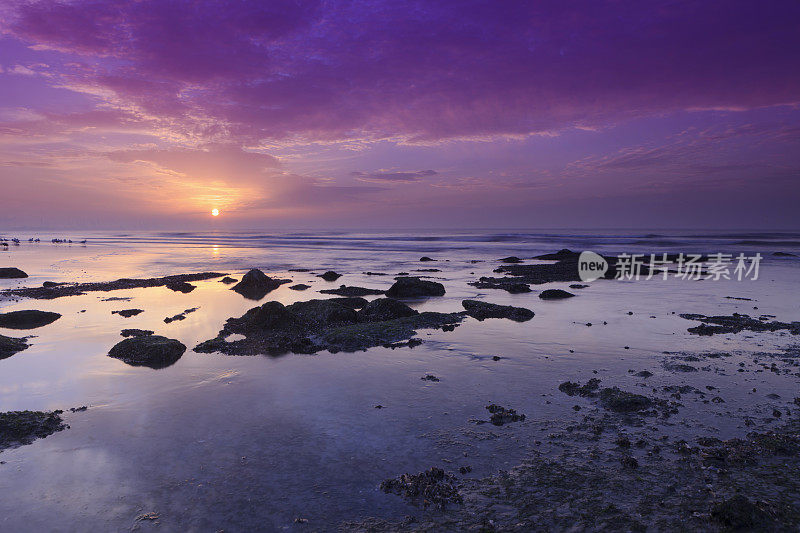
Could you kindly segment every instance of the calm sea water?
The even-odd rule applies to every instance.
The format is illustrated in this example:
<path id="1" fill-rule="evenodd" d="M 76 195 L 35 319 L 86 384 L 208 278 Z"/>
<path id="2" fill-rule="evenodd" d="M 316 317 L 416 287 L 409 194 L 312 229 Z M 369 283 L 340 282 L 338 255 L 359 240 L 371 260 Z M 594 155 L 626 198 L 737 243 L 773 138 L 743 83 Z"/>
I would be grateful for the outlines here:
<path id="1" fill-rule="evenodd" d="M 316 291 L 341 284 L 388 288 L 397 272 L 436 267 L 442 272 L 426 273 L 445 284 L 446 296 L 412 303 L 419 310 L 458 311 L 465 297 L 534 309 L 535 319 L 519 324 L 504 320 L 466 321 L 453 332 L 420 331 L 421 347 L 332 354 L 239 357 L 192 353 L 191 346 L 214 336 L 226 319 L 257 305 L 214 280 L 199 283 L 191 294 L 179 294 L 162 287 L 89 294 L 47 301 L 0 299 L 0 311 L 31 308 L 57 311 L 64 316 L 53 324 L 30 331 L 32 347 L 0 362 L 0 410 L 89 408 L 86 412 L 64 414 L 71 428 L 30 445 L 0 453 L 0 531 L 157 529 L 163 531 L 334 529 L 341 520 L 372 516 L 395 519 L 422 511 L 376 489 L 382 479 L 439 465 L 451 470 L 470 465 L 476 477 L 512 467 L 534 448 L 546 450 L 545 435 L 583 416 L 571 408 L 577 402 L 556 390 L 560 382 L 600 377 L 605 385 L 646 392 L 667 384 L 716 385 L 727 403 L 707 405 L 688 401 L 668 430 L 677 437 L 740 435 L 749 430 L 743 418 L 769 413 L 776 404 L 769 392 L 790 399 L 796 392 L 796 377 L 769 373 L 737 373 L 743 355 L 717 362 L 718 371 L 676 375 L 663 369 L 664 351 L 722 350 L 747 353 L 791 345 L 793 338 L 776 334 L 744 334 L 698 338 L 685 332 L 692 324 L 672 312 L 773 314 L 780 320 L 799 320 L 800 257 L 773 257 L 775 250 L 800 255 L 800 233 L 534 232 L 490 231 L 280 233 L 16 233 L 23 243 L 0 252 L 0 266 L 17 266 L 32 276 L 24 280 L 0 280 L 0 288 L 38 285 L 45 281 L 88 281 L 215 270 L 238 277 L 251 267 L 313 287 L 300 293 L 283 286 L 263 298 L 287 303 L 324 296 Z M 499 258 L 513 254 L 525 258 L 563 248 L 609 253 L 691 252 L 760 253 L 764 256 L 758 281 L 598 281 L 566 301 L 543 302 L 536 295 L 543 288 L 566 288 L 566 284 L 547 284 L 526 295 L 476 289 L 467 284 L 497 267 Z M 180 340 L 190 348 L 175 365 L 159 370 L 129 366 L 106 355 L 122 328 L 144 328 Z M 526 422 L 498 428 L 473 422 L 489 418 L 484 406 L 493 401 L 527 414 Z M 165 324 L 162 319 L 192 306 L 201 308 L 183 321 Z M 330 268 L 344 275 L 332 285 L 314 276 Z M 146 311 L 126 320 L 110 311 L 133 307 Z M 151 511 L 159 514 L 159 525 L 135 519 Z M 633 369 L 655 373 L 646 383 L 629 372 Z M 131 297 L 129 302 L 102 302 L 109 296 Z M 428 372 L 442 379 L 437 384 L 420 380 Z M 88 244 L 51 244 L 56 237 Z M 438 259 L 437 263 L 418 263 L 421 254 Z M 308 518 L 309 525 L 294 524 L 295 517 Z M 21 332 L 0 329 L 1 334 L 20 336 Z M 289 272 L 294 268 L 311 268 L 309 273 Z M 27 243 L 31 236 L 46 242 Z"/>

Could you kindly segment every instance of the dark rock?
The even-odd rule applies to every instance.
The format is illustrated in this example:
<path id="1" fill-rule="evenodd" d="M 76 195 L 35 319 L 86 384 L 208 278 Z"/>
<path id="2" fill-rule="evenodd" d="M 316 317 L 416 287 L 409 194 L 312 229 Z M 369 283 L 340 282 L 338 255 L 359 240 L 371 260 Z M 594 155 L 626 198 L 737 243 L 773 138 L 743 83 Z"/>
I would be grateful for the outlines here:
<path id="1" fill-rule="evenodd" d="M 301 283 L 299 284 L 294 285 L 287 287 L 292 290 L 299 291 L 307 290 L 311 286 L 306 284 Z"/>
<path id="2" fill-rule="evenodd" d="M 113 314 L 117 314 L 125 318 L 129 318 L 130 317 L 135 316 L 145 311 L 141 309 L 126 309 L 124 310 L 117 310 L 110 312 Z"/>
<path id="3" fill-rule="evenodd" d="M 15 354 L 26 349 L 29 345 L 27 343 L 27 339 L 23 338 L 16 338 L 0 335 L 0 360 L 10 357 Z"/>
<path id="4" fill-rule="evenodd" d="M 384 294 L 383 290 L 365 288 L 361 287 L 341 285 L 338 289 L 327 289 L 319 291 L 320 293 L 329 294 L 334 294 L 346 297 L 361 297 L 369 295 L 377 295 Z"/>
<path id="5" fill-rule="evenodd" d="M 357 297 L 341 297 L 337 298 L 332 298 L 329 300 L 354 309 L 360 309 L 366 306 L 368 302 L 365 298 Z"/>
<path id="6" fill-rule="evenodd" d="M 728 528 L 735 531 L 750 530 L 768 530 L 771 520 L 769 514 L 758 505 L 755 504 L 745 497 L 741 495 L 737 495 L 718 503 L 713 507 L 710 514 L 712 519 Z"/>
<path id="7" fill-rule="evenodd" d="M 577 289 L 581 289 L 589 287 L 589 285 L 587 284 L 571 284 L 570 283 L 569 288 Z"/>
<path id="8" fill-rule="evenodd" d="M 540 299 L 548 300 L 563 299 L 573 297 L 576 295 L 560 289 L 546 289 L 539 294 Z"/>
<path id="9" fill-rule="evenodd" d="M 391 298 L 378 298 L 366 304 L 358 313 L 358 320 L 362 322 L 371 322 L 389 320 L 416 315 L 418 312 L 405 304 Z"/>
<path id="10" fill-rule="evenodd" d="M 203 273 L 174 275 L 157 278 L 135 279 L 122 278 L 118 280 L 109 282 L 94 282 L 69 284 L 52 287 L 38 287 L 3 290 L 0 294 L 18 296 L 39 299 L 51 299 L 68 296 L 82 295 L 87 292 L 116 290 L 165 286 L 170 283 L 177 282 L 188 282 L 205 280 L 224 276 L 224 274 L 209 272 Z"/>
<path id="11" fill-rule="evenodd" d="M 186 346 L 177 340 L 155 335 L 145 335 L 126 338 L 118 343 L 110 349 L 108 356 L 121 360 L 132 366 L 145 366 L 156 369 L 165 368 L 175 363 L 185 352 Z"/>
<path id="12" fill-rule="evenodd" d="M 513 264 L 522 263 L 523 261 L 519 257 L 513 256 L 503 258 L 499 260 L 504 263 Z"/>
<path id="13" fill-rule="evenodd" d="M 425 507 L 432 505 L 440 509 L 444 509 L 450 504 L 462 504 L 463 500 L 457 488 L 457 481 L 455 477 L 441 469 L 435 467 L 416 475 L 404 474 L 398 478 L 385 480 L 380 485 L 380 489 L 386 493 L 393 493 L 404 497 L 413 503 Z"/>
<path id="14" fill-rule="evenodd" d="M 123 329 L 120 334 L 124 337 L 132 337 L 145 336 L 152 335 L 154 332 L 150 330 L 145 330 L 132 328 L 130 329 Z"/>
<path id="15" fill-rule="evenodd" d="M 464 315 L 456 313 L 419 313 L 409 316 L 375 322 L 357 322 L 358 316 L 353 308 L 336 303 L 335 299 L 299 302 L 287 307 L 278 302 L 269 302 L 250 310 L 241 317 L 228 319 L 223 329 L 216 338 L 203 342 L 195 348 L 196 352 L 220 352 L 232 355 L 279 354 L 288 352 L 303 353 L 313 353 L 321 350 L 340 351 L 357 351 L 376 346 L 383 346 L 411 339 L 419 328 L 440 328 L 462 321 Z M 228 343 L 224 340 L 230 333 L 242 334 L 246 338 Z"/>
<path id="16" fill-rule="evenodd" d="M 282 279 L 275 279 L 271 278 L 258 269 L 252 269 L 245 274 L 240 282 L 233 286 L 231 290 L 235 291 L 248 299 L 257 300 L 262 298 L 269 292 L 277 288 L 284 283 L 290 283 L 292 280 Z"/>
<path id="17" fill-rule="evenodd" d="M 529 320 L 534 317 L 534 312 L 526 308 L 494 304 L 475 300 L 463 300 L 462 304 L 468 315 L 479 320 L 483 320 L 489 318 L 505 318 L 520 322 Z"/>
<path id="18" fill-rule="evenodd" d="M 27 278 L 28 276 L 25 272 L 17 268 L 13 267 L 4 267 L 0 269 L 0 279 L 6 279 Z"/>
<path id="19" fill-rule="evenodd" d="M 778 257 L 797 257 L 797 255 L 791 253 L 779 251 L 775 252 L 771 255 Z"/>
<path id="20" fill-rule="evenodd" d="M 428 262 L 435 261 L 435 260 L 427 256 L 424 256 L 419 259 L 420 262 Z"/>
<path id="21" fill-rule="evenodd" d="M 782 330 L 786 330 L 795 335 L 800 335 L 800 322 L 794 322 L 788 323 L 776 321 L 764 321 L 752 318 L 745 314 L 734 313 L 726 316 L 707 316 L 699 314 L 682 313 L 679 317 L 689 320 L 694 320 L 702 322 L 699 326 L 688 328 L 688 332 L 702 336 L 708 336 L 716 334 L 738 333 L 742 331 L 771 332 Z"/>
<path id="22" fill-rule="evenodd" d="M 525 293 L 531 292 L 531 289 L 529 285 L 522 283 L 513 283 L 502 286 L 502 288 L 508 292 L 512 294 L 516 294 Z"/>
<path id="23" fill-rule="evenodd" d="M 172 291 L 184 293 L 184 294 L 192 292 L 196 287 L 187 282 L 183 281 L 174 282 L 168 283 L 165 286 Z"/>
<path id="24" fill-rule="evenodd" d="M 304 323 L 312 327 L 329 326 L 353 324 L 358 320 L 358 314 L 353 308 L 345 306 L 337 302 L 330 300 L 316 299 L 302 302 L 297 302 L 286 307 L 287 310 L 296 316 Z"/>
<path id="25" fill-rule="evenodd" d="M 237 280 L 236 279 L 229 276 L 225 276 L 220 280 L 218 281 L 224 284 L 232 284 L 237 282 Z"/>
<path id="26" fill-rule="evenodd" d="M 427 268 L 423 269 L 416 269 L 413 271 L 418 272 L 429 272 L 427 273 L 434 272 L 441 272 L 441 269 L 433 268 Z"/>
<path id="27" fill-rule="evenodd" d="M 492 404 L 485 407 L 491 413 L 490 420 L 491 423 L 496 426 L 501 426 L 505 424 L 520 421 L 524 421 L 526 417 L 524 414 L 519 414 L 513 409 L 508 409 L 498 405 Z"/>
<path id="28" fill-rule="evenodd" d="M 637 373 L 636 374 L 637 377 L 649 378 L 650 377 L 653 375 L 652 372 L 646 371 L 648 370 L 644 370 Z"/>
<path id="29" fill-rule="evenodd" d="M 601 390 L 599 396 L 601 406 L 609 410 L 622 413 L 635 412 L 650 408 L 654 402 L 648 397 L 623 391 L 616 387 L 606 388 Z"/>
<path id="30" fill-rule="evenodd" d="M 11 329 L 35 329 L 49 324 L 63 316 L 54 312 L 50 312 L 35 310 L 21 310 L 19 311 L 13 311 L 6 313 L 0 313 L 0 327 Z"/>
<path id="31" fill-rule="evenodd" d="M 393 285 L 386 291 L 386 295 L 393 298 L 412 298 L 434 296 L 441 296 L 445 294 L 445 288 L 441 283 L 423 280 L 417 277 L 399 277 Z"/>
<path id="32" fill-rule="evenodd" d="M 62 411 L 57 411 L 52 412 L 22 411 L 0 412 L 0 450 L 30 444 L 38 438 L 44 438 L 69 427 L 63 421 L 60 415 Z"/>
<path id="33" fill-rule="evenodd" d="M 569 381 L 563 383 L 558 386 L 559 390 L 569 396 L 580 396 L 585 397 L 594 395 L 599 388 L 600 380 L 596 378 L 591 378 L 585 385 L 581 386 L 580 384 Z"/>
<path id="34" fill-rule="evenodd" d="M 431 374 L 428 374 L 423 377 L 420 378 L 421 380 L 426 381 L 435 382 L 439 382 L 440 380 L 439 378 Z"/>
<path id="35" fill-rule="evenodd" d="M 316 276 L 321 278 L 326 281 L 332 282 L 337 280 L 337 279 L 341 277 L 341 274 L 339 274 L 333 271 L 328 271 L 318 276 Z"/>
<path id="36" fill-rule="evenodd" d="M 558 252 L 540 255 L 534 257 L 534 259 L 545 260 L 553 260 L 558 261 L 569 260 L 573 260 L 577 261 L 580 254 L 565 248 L 558 251 Z"/>
<path id="37" fill-rule="evenodd" d="M 174 321 L 181 321 L 185 319 L 187 315 L 194 312 L 200 308 L 191 308 L 185 310 L 181 313 L 179 313 L 170 317 L 165 317 L 164 322 L 168 324 Z"/>

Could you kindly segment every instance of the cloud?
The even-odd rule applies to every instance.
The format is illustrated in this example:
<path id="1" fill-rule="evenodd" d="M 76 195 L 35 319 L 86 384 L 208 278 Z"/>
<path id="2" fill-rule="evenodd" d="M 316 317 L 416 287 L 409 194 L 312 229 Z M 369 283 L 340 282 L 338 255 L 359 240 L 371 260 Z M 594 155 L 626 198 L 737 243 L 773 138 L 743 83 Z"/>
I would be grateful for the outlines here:
<path id="1" fill-rule="evenodd" d="M 209 136 L 217 134 L 251 143 L 263 139 L 327 141 L 357 138 L 400 139 L 413 143 L 551 133 L 571 128 L 594 128 L 636 118 L 690 109 L 742 109 L 798 102 L 800 71 L 795 67 L 800 45 L 796 24 L 800 5 L 792 1 L 775 2 L 767 10 L 747 1 L 673 2 L 604 1 L 562 2 L 507 2 L 501 7 L 482 1 L 436 4 L 418 1 L 395 1 L 326 3 L 294 0 L 184 3 L 156 1 L 39 0 L 11 2 L 4 10 L 3 31 L 37 49 L 57 51 L 73 59 L 72 66 L 62 66 L 57 77 L 64 86 L 105 95 L 107 103 L 133 109 L 178 127 Z"/>
<path id="2" fill-rule="evenodd" d="M 380 170 L 372 173 L 356 171 L 351 173 L 357 180 L 367 182 L 375 182 L 379 183 L 383 182 L 406 183 L 418 182 L 423 180 L 424 178 L 437 175 L 437 172 L 433 170 L 409 171 L 398 171 Z"/>

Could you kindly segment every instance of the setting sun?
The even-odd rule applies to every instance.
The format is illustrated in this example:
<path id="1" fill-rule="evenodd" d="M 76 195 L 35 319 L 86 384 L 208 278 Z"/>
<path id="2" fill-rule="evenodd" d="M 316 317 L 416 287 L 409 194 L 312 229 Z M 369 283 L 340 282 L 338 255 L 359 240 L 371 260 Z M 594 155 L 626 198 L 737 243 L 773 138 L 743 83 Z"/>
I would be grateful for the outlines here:
<path id="1" fill-rule="evenodd" d="M 215 208 L 211 211 L 212 216 L 216 217 L 219 216 L 220 212 L 219 209 Z"/>

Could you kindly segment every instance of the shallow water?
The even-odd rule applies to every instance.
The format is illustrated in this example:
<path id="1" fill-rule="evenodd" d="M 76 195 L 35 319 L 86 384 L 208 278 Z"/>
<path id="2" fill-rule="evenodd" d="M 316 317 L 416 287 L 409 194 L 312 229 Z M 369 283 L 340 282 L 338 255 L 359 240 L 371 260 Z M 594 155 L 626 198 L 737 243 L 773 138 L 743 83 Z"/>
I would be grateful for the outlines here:
<path id="1" fill-rule="evenodd" d="M 287 303 L 324 296 L 316 291 L 344 284 L 387 289 L 398 272 L 430 267 L 442 270 L 426 274 L 445 283 L 447 296 L 412 303 L 419 310 L 459 311 L 464 297 L 527 307 L 537 314 L 530 322 L 468 319 L 453 332 L 419 331 L 423 344 L 414 348 L 376 348 L 356 353 L 242 357 L 193 353 L 192 346 L 215 335 L 225 321 L 256 305 L 215 280 L 201 282 L 187 295 L 163 287 L 91 293 L 52 300 L 0 300 L 0 310 L 37 309 L 60 312 L 61 320 L 29 332 L 0 329 L 7 336 L 35 335 L 30 348 L 0 362 L 0 411 L 65 409 L 87 405 L 88 411 L 64 414 L 71 428 L 0 455 L 0 529 L 6 531 L 153 528 L 168 530 L 334 529 L 342 520 L 374 515 L 392 519 L 423 512 L 376 488 L 382 479 L 438 465 L 454 471 L 469 464 L 478 477 L 514 466 L 550 432 L 575 421 L 595 406 L 557 391 L 558 383 L 600 377 L 604 385 L 647 394 L 664 385 L 716 386 L 725 403 L 708 405 L 685 397 L 680 413 L 655 430 L 688 439 L 700 435 L 739 436 L 753 429 L 744 425 L 746 417 L 765 427 L 774 407 L 785 408 L 797 393 L 797 375 L 761 371 L 747 354 L 796 344 L 797 338 L 779 333 L 691 336 L 685 329 L 697 325 L 672 313 L 775 315 L 781 321 L 799 320 L 800 257 L 772 257 L 774 250 L 800 254 L 800 234 L 602 233 L 457 232 L 445 233 L 206 234 L 90 233 L 82 235 L 18 234 L 23 243 L 0 253 L 0 266 L 17 266 L 32 275 L 26 280 L 0 280 L 0 288 L 40 285 L 44 281 L 94 281 L 206 271 L 226 272 L 237 278 L 251 267 L 313 287 L 301 293 L 282 286 L 263 298 Z M 525 258 L 565 247 L 607 253 L 691 252 L 760 253 L 764 256 L 758 281 L 596 281 L 566 301 L 541 301 L 536 294 L 544 288 L 567 288 L 565 282 L 536 286 L 528 295 L 476 289 L 466 284 L 498 267 L 498 258 L 513 254 Z M 132 366 L 105 356 L 123 328 L 143 328 L 181 341 L 190 348 L 176 364 L 160 370 Z M 707 350 L 736 352 L 734 357 L 703 362 L 709 371 L 675 374 L 663 368 L 664 351 L 702 352 Z M 527 421 L 499 427 L 473 422 L 489 418 L 484 406 L 492 401 L 526 414 Z M 87 245 L 24 242 L 33 237 L 88 239 Z M 162 319 L 193 307 L 201 308 L 184 320 L 165 324 Z M 329 268 L 345 275 L 332 284 L 314 276 Z M 110 311 L 138 307 L 146 312 L 126 319 Z M 655 374 L 646 381 L 629 372 L 647 369 Z M 136 516 L 158 512 L 159 526 Z M 420 380 L 428 372 L 442 379 L 437 384 Z M 419 264 L 421 254 L 440 261 Z M 293 524 L 295 517 L 308 518 L 309 525 Z M 131 297 L 130 301 L 100 301 L 112 297 Z M 288 272 L 305 266 L 314 272 Z M 391 275 L 366 276 L 367 270 Z"/>

